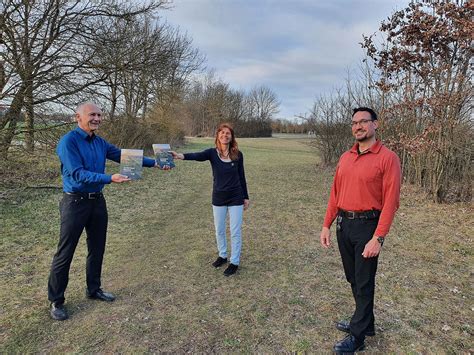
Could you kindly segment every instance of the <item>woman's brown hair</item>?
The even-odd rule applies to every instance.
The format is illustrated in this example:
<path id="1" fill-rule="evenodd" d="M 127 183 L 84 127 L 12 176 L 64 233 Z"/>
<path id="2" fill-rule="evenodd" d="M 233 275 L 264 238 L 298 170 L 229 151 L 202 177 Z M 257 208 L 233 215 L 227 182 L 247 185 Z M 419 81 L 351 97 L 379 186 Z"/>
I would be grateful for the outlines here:
<path id="1" fill-rule="evenodd" d="M 238 160 L 239 154 L 238 144 L 235 138 L 235 136 L 233 128 L 229 123 L 221 123 L 218 127 L 216 131 L 215 140 L 215 145 L 220 155 L 222 157 L 224 152 L 218 139 L 219 132 L 226 128 L 230 130 L 231 134 L 231 140 L 229 144 L 229 158 L 233 161 Z"/>

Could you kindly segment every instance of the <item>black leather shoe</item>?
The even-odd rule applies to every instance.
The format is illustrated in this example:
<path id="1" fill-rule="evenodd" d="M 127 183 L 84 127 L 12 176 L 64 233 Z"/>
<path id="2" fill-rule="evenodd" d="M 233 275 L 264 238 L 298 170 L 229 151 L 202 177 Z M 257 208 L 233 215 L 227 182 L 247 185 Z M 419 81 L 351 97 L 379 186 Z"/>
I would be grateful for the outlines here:
<path id="1" fill-rule="evenodd" d="M 59 320 L 60 321 L 68 319 L 68 315 L 66 310 L 63 304 L 58 304 L 52 303 L 51 305 L 50 314 L 51 318 L 55 320 Z"/>
<path id="2" fill-rule="evenodd" d="M 89 299 L 95 299 L 108 302 L 111 302 L 115 300 L 115 296 L 113 294 L 105 292 L 101 289 L 98 289 L 97 291 L 91 294 L 87 291 L 86 294 Z"/>
<path id="3" fill-rule="evenodd" d="M 226 263 L 227 263 L 227 258 L 223 258 L 219 256 L 212 264 L 215 268 L 217 268 L 221 266 Z"/>
<path id="4" fill-rule="evenodd" d="M 349 354 L 353 353 L 357 351 L 361 351 L 365 349 L 365 345 L 364 341 L 358 341 L 354 336 L 350 335 L 348 335 L 348 336 L 335 344 L 333 350 L 338 354 Z"/>
<path id="5" fill-rule="evenodd" d="M 337 329 L 346 333 L 350 334 L 350 322 L 348 321 L 344 321 L 344 320 L 336 323 L 336 327 Z M 374 336 L 375 334 L 375 330 L 373 329 L 369 330 L 368 330 L 365 335 L 368 336 Z"/>
<path id="6" fill-rule="evenodd" d="M 225 277 L 226 276 L 230 276 L 236 273 L 237 269 L 238 269 L 238 265 L 237 265 L 230 263 L 229 265 L 224 272 Z"/>

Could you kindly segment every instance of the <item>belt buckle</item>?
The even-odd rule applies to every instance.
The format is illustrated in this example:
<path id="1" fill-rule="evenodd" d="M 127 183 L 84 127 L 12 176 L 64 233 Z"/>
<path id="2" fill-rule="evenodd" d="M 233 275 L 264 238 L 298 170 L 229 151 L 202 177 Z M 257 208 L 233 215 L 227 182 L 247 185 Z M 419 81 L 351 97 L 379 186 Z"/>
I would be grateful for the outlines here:
<path id="1" fill-rule="evenodd" d="M 92 200 L 90 199 L 96 199 L 96 193 L 88 193 L 88 199 Z"/>
<path id="2" fill-rule="evenodd" d="M 346 217 L 349 219 L 355 219 L 355 212 L 353 211 L 346 211 Z"/>

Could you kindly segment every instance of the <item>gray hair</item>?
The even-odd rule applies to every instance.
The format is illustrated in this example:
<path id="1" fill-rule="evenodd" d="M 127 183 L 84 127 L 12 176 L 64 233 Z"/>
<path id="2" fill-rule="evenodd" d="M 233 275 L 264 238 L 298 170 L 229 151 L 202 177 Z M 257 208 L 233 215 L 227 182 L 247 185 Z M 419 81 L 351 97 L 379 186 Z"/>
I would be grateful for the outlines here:
<path id="1" fill-rule="evenodd" d="M 86 106 L 92 105 L 98 107 L 99 109 L 99 106 L 95 103 L 91 101 L 87 101 L 80 103 L 77 107 L 75 113 L 80 114 Z"/>

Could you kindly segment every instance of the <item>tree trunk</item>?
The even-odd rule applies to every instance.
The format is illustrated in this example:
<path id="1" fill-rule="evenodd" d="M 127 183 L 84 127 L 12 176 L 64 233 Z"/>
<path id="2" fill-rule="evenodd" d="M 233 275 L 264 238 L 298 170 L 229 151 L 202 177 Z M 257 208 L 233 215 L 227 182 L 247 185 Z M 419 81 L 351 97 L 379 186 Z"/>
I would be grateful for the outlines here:
<path id="1" fill-rule="evenodd" d="M 8 154 L 8 150 L 11 145 L 14 136 L 17 123 L 20 117 L 24 99 L 24 87 L 20 87 L 20 88 L 16 94 L 9 109 L 6 113 L 2 120 L 0 128 L 0 159 L 7 159 Z"/>
<path id="2" fill-rule="evenodd" d="M 117 73 L 114 73 L 114 77 L 109 84 L 111 88 L 111 100 L 110 119 L 113 121 L 115 119 L 115 115 L 117 104 L 118 99 L 117 96 L 118 96 L 117 91 Z"/>
<path id="3" fill-rule="evenodd" d="M 34 118 L 33 95 L 32 86 L 31 83 L 27 86 L 24 100 L 25 112 L 25 148 L 27 152 L 33 152 L 35 147 L 34 132 Z"/>

